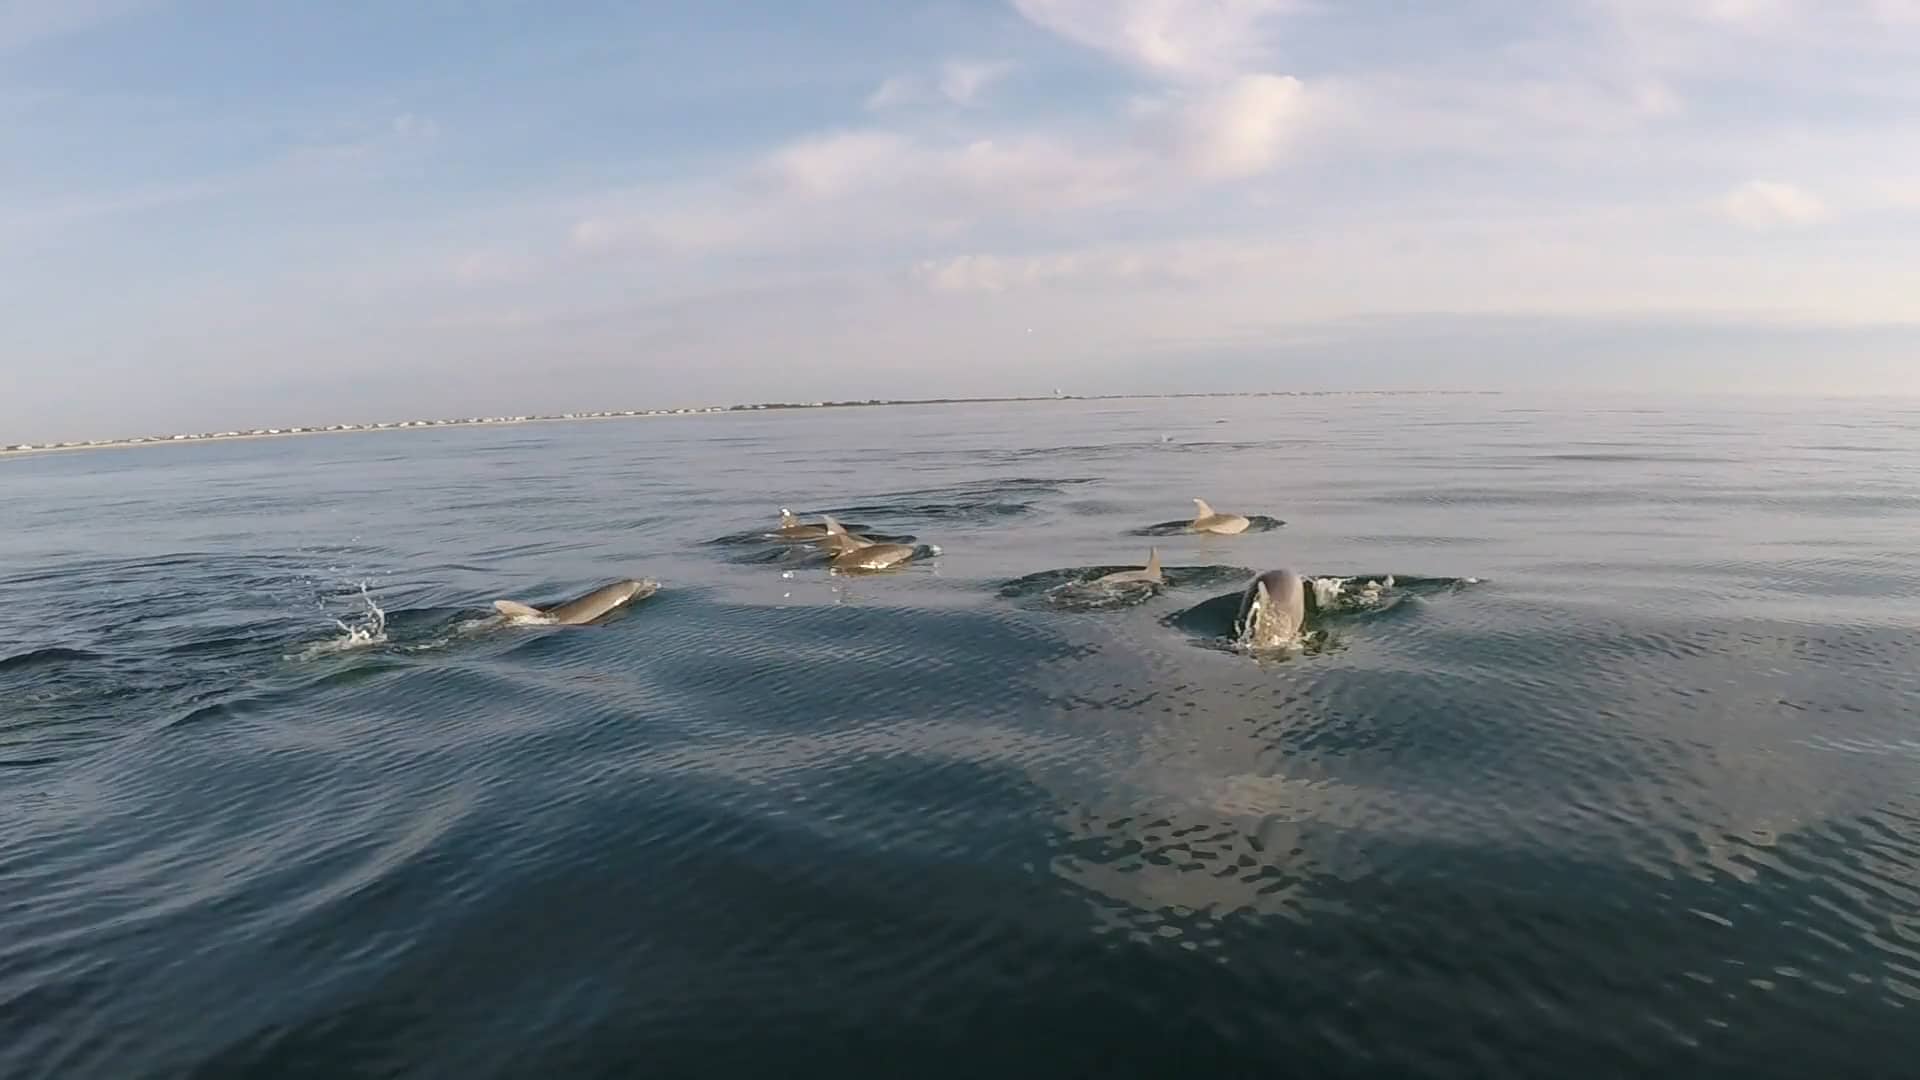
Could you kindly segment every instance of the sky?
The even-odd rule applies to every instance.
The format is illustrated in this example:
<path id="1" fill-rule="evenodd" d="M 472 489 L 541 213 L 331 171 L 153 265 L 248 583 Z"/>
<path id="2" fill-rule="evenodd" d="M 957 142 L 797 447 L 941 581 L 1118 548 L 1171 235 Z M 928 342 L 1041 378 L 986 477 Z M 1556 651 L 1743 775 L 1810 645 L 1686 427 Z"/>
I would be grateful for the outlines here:
<path id="1" fill-rule="evenodd" d="M 219 0 L 0 0 L 0 442 L 401 418 L 854 397 L 1320 389 L 1727 390 L 1805 394 L 1920 394 L 1920 0 L 809 0 L 569 0 L 341 0 L 301 5 Z"/>

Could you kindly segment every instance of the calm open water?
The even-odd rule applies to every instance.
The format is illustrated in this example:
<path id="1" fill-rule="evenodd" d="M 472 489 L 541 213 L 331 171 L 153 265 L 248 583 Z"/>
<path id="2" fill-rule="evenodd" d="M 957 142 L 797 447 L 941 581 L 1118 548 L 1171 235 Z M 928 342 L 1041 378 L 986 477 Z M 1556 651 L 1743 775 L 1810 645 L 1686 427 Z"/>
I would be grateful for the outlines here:
<path id="1" fill-rule="evenodd" d="M 0 459 L 0 1077 L 1137 1076 L 1898 1076 L 1920 1061 L 1920 414 L 1914 404 L 1659 402 L 1386 397 L 1019 404 L 756 414 L 287 439 Z M 1284 565 L 1318 576 L 1396 575 L 1381 602 L 1328 617 L 1320 648 L 1266 663 L 1220 648 L 1219 604 L 1256 570 Z M 843 580 L 742 535 L 772 526 L 783 504 L 938 546 L 939 554 L 892 575 Z M 625 575 L 657 578 L 660 593 L 598 628 L 473 629 L 495 597 L 547 603 Z M 1167 589 L 1127 604 L 1068 603 L 1056 586 L 1077 570 L 1138 565 L 1154 543 L 1171 569 Z M 1191 512 L 1191 497 L 1287 524 L 1229 539 L 1137 534 Z"/>

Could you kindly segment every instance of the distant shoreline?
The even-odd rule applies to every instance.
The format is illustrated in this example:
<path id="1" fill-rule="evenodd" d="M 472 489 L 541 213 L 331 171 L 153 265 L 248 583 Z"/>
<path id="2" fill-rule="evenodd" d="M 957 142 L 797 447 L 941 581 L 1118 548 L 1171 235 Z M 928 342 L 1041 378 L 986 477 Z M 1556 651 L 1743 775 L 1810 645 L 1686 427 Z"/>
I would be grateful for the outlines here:
<path id="1" fill-rule="evenodd" d="M 1498 396 L 1499 390 L 1357 390 L 1353 391 L 1292 391 L 1079 395 L 1030 395 L 1026 396 L 805 402 L 777 402 L 644 410 L 615 410 L 554 414 L 397 421 L 353 424 L 313 425 L 130 437 L 119 439 L 0 445 L 0 457 L 80 450 L 119 449 L 293 437 L 449 428 L 574 422 L 594 420 L 639 419 L 752 412 L 944 405 L 1087 401 L 1230 398 L 1407 396 Z"/>

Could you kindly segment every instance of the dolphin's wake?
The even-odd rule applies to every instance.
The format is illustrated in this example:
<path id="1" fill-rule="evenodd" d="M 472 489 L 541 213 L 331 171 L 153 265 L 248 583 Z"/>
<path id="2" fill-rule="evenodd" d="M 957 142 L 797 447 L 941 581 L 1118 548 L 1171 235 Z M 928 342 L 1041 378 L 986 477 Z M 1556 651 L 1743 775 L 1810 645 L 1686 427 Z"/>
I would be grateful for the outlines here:
<path id="1" fill-rule="evenodd" d="M 423 608 L 395 612 L 393 618 L 373 599 L 365 583 L 361 585 L 360 598 L 364 608 L 358 621 L 334 620 L 342 635 L 312 644 L 287 658 L 305 661 L 385 646 L 404 653 L 428 652 L 444 648 L 455 642 L 505 629 L 573 626 L 599 623 L 627 610 L 633 604 L 651 597 L 658 588 L 658 583 L 648 579 L 618 583 L 542 610 L 508 601 L 496 601 L 496 611 L 476 616 L 471 609 Z M 389 632 L 394 621 L 400 623 L 404 641 L 393 641 Z"/>
<path id="2" fill-rule="evenodd" d="M 1038 503 L 1032 496 L 1063 494 L 1064 487 L 1092 483 L 1089 479 L 1006 478 L 970 482 L 879 496 L 873 502 L 841 507 L 824 511 L 838 518 L 865 515 L 889 519 L 990 524 L 1006 517 L 1025 515 L 1034 511 Z M 862 531 L 849 523 L 847 530 L 858 533 Z"/>
<path id="3" fill-rule="evenodd" d="M 1028 575 L 1006 582 L 997 590 L 1000 597 L 1028 602 L 1048 609 L 1072 612 L 1095 612 L 1137 606 L 1161 592 L 1172 589 L 1210 587 L 1245 577 L 1251 572 L 1241 567 L 1218 565 L 1162 568 L 1162 584 L 1139 581 L 1102 582 L 1098 580 L 1111 574 L 1138 569 L 1137 565 L 1060 568 Z"/>

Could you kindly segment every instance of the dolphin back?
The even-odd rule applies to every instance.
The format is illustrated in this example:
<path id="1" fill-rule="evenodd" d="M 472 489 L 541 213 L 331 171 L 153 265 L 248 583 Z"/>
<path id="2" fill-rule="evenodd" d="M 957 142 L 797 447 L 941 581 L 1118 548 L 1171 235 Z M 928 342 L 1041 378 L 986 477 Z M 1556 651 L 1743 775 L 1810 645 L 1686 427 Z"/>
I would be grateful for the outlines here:
<path id="1" fill-rule="evenodd" d="M 658 589 L 657 582 L 628 579 L 602 586 L 588 593 L 547 610 L 545 614 L 556 623 L 576 625 L 593 621 L 635 600 L 646 598 Z"/>

